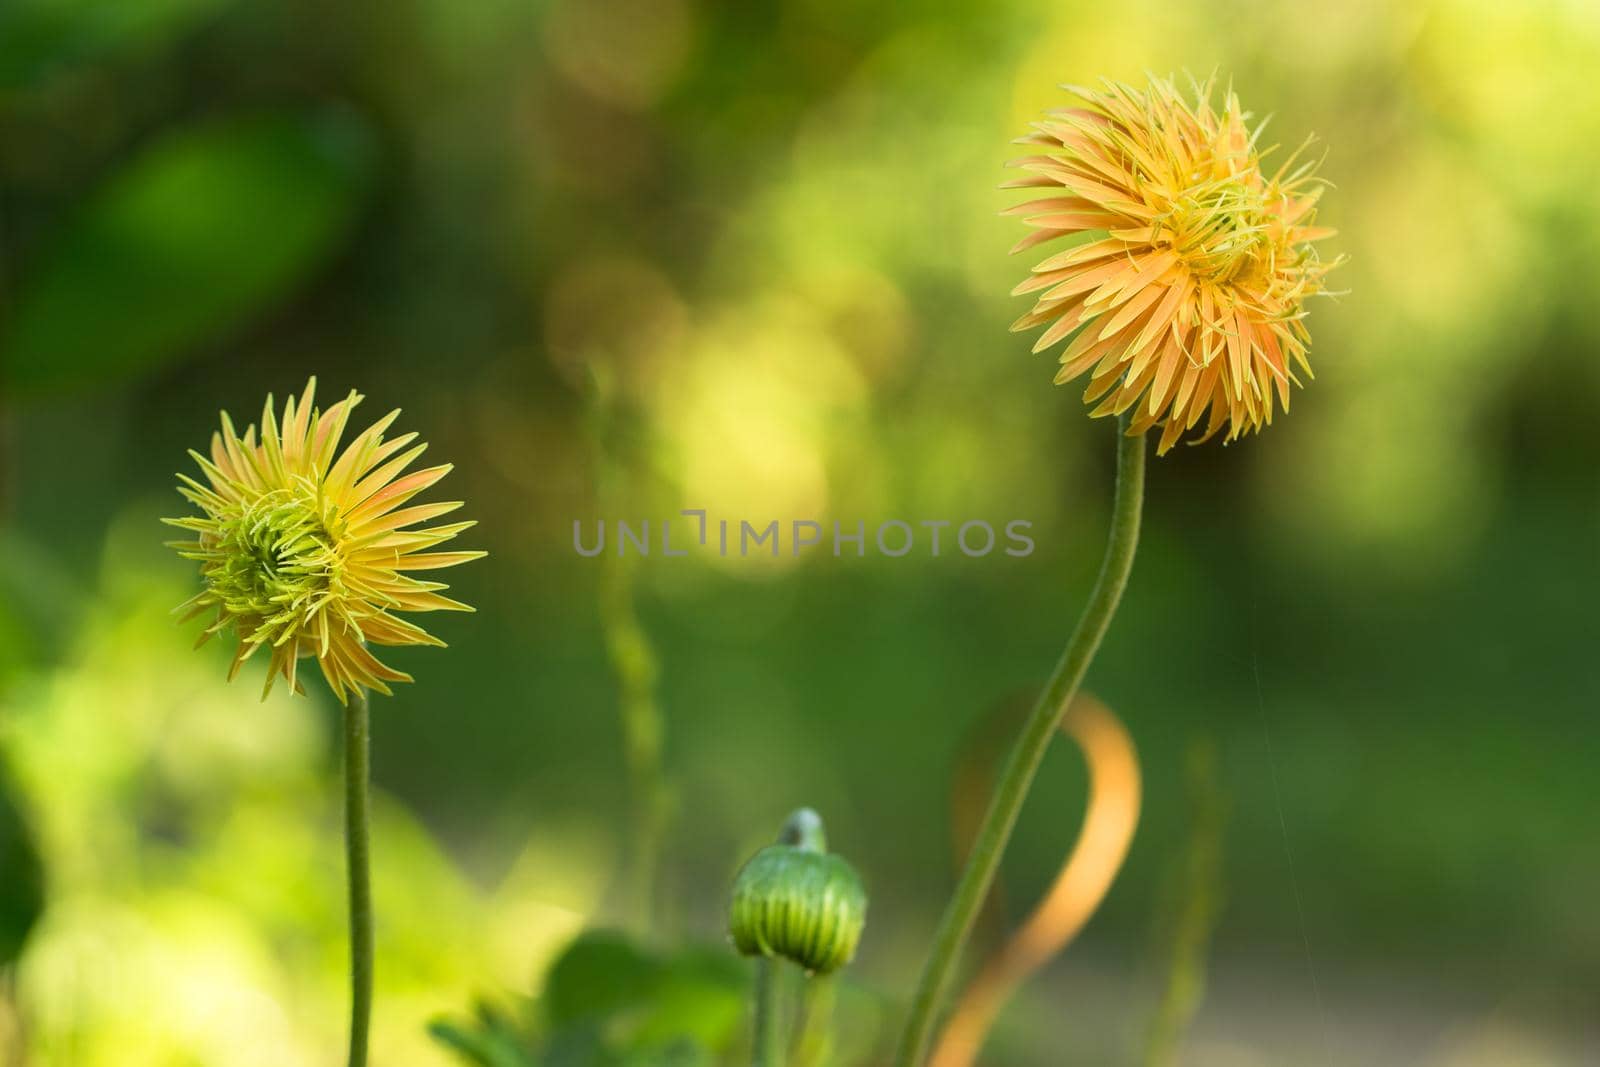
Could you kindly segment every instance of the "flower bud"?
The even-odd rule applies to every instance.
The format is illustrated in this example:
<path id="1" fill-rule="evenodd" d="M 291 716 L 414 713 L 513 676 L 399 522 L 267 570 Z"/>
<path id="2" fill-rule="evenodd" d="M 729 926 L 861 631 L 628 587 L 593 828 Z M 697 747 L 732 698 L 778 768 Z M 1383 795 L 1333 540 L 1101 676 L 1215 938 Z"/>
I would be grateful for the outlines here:
<path id="1" fill-rule="evenodd" d="M 788 959 L 814 974 L 827 974 L 851 962 L 865 923 L 866 893 L 860 878 L 852 866 L 841 857 L 803 846 L 780 844 L 762 849 L 743 866 L 734 883 L 729 928 L 738 951 L 745 955 Z"/>

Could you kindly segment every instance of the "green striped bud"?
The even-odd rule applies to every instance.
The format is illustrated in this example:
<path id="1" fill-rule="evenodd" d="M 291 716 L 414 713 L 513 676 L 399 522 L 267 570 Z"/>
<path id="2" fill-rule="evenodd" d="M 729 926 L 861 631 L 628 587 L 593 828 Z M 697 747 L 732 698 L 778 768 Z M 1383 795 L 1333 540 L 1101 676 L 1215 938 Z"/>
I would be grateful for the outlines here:
<path id="1" fill-rule="evenodd" d="M 814 837 L 800 836 L 808 844 L 779 844 L 764 848 L 746 863 L 735 879 L 730 912 L 730 933 L 739 952 L 745 955 L 788 959 L 815 975 L 828 974 L 851 962 L 864 927 L 867 899 L 863 883 L 853 867 L 841 857 L 820 851 L 820 822 Z M 804 815 L 815 821 L 815 815 L 805 811 Z"/>

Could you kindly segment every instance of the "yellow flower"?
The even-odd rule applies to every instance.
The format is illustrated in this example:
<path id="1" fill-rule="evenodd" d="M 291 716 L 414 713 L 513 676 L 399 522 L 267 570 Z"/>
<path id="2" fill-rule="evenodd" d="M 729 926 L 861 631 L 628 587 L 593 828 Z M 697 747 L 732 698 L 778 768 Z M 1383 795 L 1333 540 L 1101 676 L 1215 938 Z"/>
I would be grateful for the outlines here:
<path id="1" fill-rule="evenodd" d="M 392 613 L 474 609 L 440 594 L 444 583 L 419 580 L 406 573 L 453 566 L 485 555 L 477 551 L 427 552 L 475 523 L 418 526 L 461 507 L 460 501 L 401 507 L 452 469 L 445 464 L 402 476 L 402 471 L 424 451 L 413 432 L 385 441 L 383 435 L 400 412 L 391 412 L 337 452 L 349 416 L 362 397 L 354 391 L 324 412 L 313 408 L 315 378 L 300 397 L 285 401 L 280 427 L 268 396 L 259 430 L 250 425 L 241 437 L 224 411 L 221 432 L 213 434 L 209 459 L 191 450 L 209 485 L 181 474 L 179 492 L 205 515 L 162 520 L 197 534 L 196 540 L 169 543 L 186 558 L 199 561 L 206 588 L 179 608 L 185 620 L 214 609 L 215 616 L 196 646 L 232 625 L 239 641 L 229 679 L 257 649 L 269 648 L 270 662 L 264 697 L 280 674 L 297 693 L 296 665 L 301 656 L 315 655 L 326 680 L 342 703 L 358 686 L 389 693 L 386 682 L 411 681 L 410 676 L 380 663 L 367 645 L 444 645 L 440 640 Z"/>
<path id="2" fill-rule="evenodd" d="M 1089 373 L 1086 397 L 1097 417 L 1131 410 L 1130 434 L 1163 426 L 1157 452 L 1164 452 L 1205 416 L 1202 441 L 1227 426 L 1229 441 L 1272 422 L 1275 390 L 1286 411 L 1298 369 L 1311 377 L 1303 301 L 1323 289 L 1323 276 L 1339 262 L 1321 263 L 1311 243 L 1335 232 L 1312 224 L 1322 185 L 1298 149 L 1270 177 L 1263 172 L 1259 125 L 1251 131 L 1234 93 L 1226 92 L 1220 112 L 1212 109 L 1212 82 L 1195 86 L 1195 104 L 1189 105 L 1170 81 L 1152 78 L 1145 90 L 1107 81 L 1100 92 L 1068 86 L 1083 104 L 1050 112 L 1021 140 L 1037 153 L 1011 162 L 1029 174 L 1004 186 L 1049 189 L 1053 195 L 1008 209 L 1037 230 L 1013 248 L 1014 253 L 1057 238 L 1086 236 L 1082 242 L 1040 262 L 1013 295 L 1042 291 L 1033 309 L 1013 325 L 1014 331 L 1047 325 L 1033 350 L 1040 351 L 1066 339 L 1057 384 Z"/>

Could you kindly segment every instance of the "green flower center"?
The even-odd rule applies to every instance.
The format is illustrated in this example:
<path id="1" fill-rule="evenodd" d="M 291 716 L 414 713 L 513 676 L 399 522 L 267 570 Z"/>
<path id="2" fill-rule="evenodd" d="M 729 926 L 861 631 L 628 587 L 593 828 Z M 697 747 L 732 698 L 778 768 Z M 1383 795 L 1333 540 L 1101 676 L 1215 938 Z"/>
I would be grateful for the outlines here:
<path id="1" fill-rule="evenodd" d="M 1268 205 L 1260 189 L 1234 176 L 1191 187 L 1172 201 L 1166 217 L 1158 222 L 1190 270 L 1204 282 L 1227 283 L 1254 272 L 1267 258 L 1270 246 Z"/>
<path id="2" fill-rule="evenodd" d="M 306 620 L 341 589 L 344 559 L 329 529 L 336 515 L 333 508 L 323 506 L 311 490 L 279 489 L 242 504 L 236 513 L 222 518 L 216 530 L 211 559 L 204 571 L 207 583 L 229 613 L 249 622 L 251 641 L 275 643 Z"/>

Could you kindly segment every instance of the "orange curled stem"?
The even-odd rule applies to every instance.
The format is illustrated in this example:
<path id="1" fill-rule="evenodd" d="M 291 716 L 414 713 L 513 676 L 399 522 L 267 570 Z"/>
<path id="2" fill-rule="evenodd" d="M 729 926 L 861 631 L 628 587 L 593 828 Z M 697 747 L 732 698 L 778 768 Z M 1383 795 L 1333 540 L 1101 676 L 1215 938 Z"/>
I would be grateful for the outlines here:
<path id="1" fill-rule="evenodd" d="M 1097 909 L 1122 866 L 1137 825 L 1141 798 L 1141 779 L 1137 755 L 1130 736 L 1114 713 L 1096 698 L 1080 692 L 1061 721 L 1061 731 L 1073 739 L 1084 755 L 1089 777 L 1087 809 L 1077 841 L 1048 892 L 1020 927 L 990 956 L 960 996 L 937 1042 L 928 1067 L 971 1067 L 1001 1009 L 1022 983 L 1071 943 Z"/>

